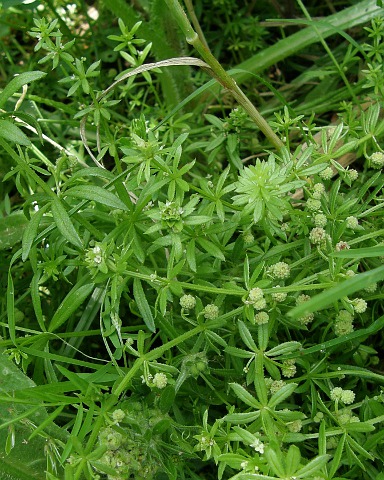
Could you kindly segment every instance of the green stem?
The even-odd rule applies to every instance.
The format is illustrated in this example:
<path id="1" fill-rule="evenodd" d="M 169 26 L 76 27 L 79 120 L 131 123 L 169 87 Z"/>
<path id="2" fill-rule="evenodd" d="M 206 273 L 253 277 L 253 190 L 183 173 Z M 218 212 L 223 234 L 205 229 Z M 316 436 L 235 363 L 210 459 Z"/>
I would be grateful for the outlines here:
<path id="1" fill-rule="evenodd" d="M 196 15 L 194 9 L 193 5 L 192 0 L 184 0 L 187 10 L 191 19 L 192 24 L 198 34 L 201 41 L 207 50 L 210 50 L 207 42 Z"/>
<path id="2" fill-rule="evenodd" d="M 269 125 L 230 75 L 225 71 L 221 65 L 208 49 L 204 45 L 190 23 L 185 13 L 178 0 L 164 0 L 168 7 L 174 15 L 178 24 L 186 38 L 187 42 L 194 47 L 211 69 L 209 72 L 224 88 L 228 89 L 236 100 L 244 109 L 272 144 L 279 150 L 285 145 L 283 143 L 273 131 Z"/>

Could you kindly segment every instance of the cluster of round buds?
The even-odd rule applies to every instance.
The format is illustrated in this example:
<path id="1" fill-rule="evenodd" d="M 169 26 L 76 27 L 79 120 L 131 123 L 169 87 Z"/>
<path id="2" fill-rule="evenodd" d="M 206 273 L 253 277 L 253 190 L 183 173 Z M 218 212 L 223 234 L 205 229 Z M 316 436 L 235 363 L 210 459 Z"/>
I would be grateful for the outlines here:
<path id="1" fill-rule="evenodd" d="M 157 388 L 160 389 L 161 389 L 165 388 L 168 382 L 167 376 L 163 373 L 161 372 L 155 374 L 152 380 L 152 385 Z"/>
<path id="2" fill-rule="evenodd" d="M 344 425 L 352 423 L 356 423 L 360 422 L 360 421 L 359 417 L 355 416 L 350 408 L 344 408 L 334 413 L 340 425 Z"/>
<path id="3" fill-rule="evenodd" d="M 309 198 L 306 202 L 306 204 L 307 208 L 311 211 L 319 211 L 321 208 L 321 203 L 319 199 L 313 198 Z"/>
<path id="4" fill-rule="evenodd" d="M 309 239 L 311 243 L 316 245 L 320 245 L 324 244 L 327 238 L 327 234 L 323 227 L 314 227 L 309 234 Z"/>
<path id="5" fill-rule="evenodd" d="M 344 390 L 340 387 L 336 387 L 330 390 L 330 399 L 336 402 L 342 401 L 341 402 L 347 405 L 353 403 L 355 399 L 355 393 L 351 390 Z"/>
<path id="6" fill-rule="evenodd" d="M 253 234 L 249 231 L 247 231 L 243 233 L 243 240 L 245 245 L 249 245 L 253 243 L 254 242 L 254 238 Z"/>
<path id="7" fill-rule="evenodd" d="M 205 318 L 209 320 L 213 320 L 217 318 L 219 314 L 219 309 L 216 305 L 212 304 L 207 304 L 209 305 L 206 305 L 203 311 L 204 315 Z"/>
<path id="8" fill-rule="evenodd" d="M 246 305 L 253 305 L 256 311 L 257 310 L 261 310 L 265 308 L 266 306 L 266 301 L 264 297 L 264 294 L 261 288 L 257 287 L 250 289 L 248 296 L 246 300 L 243 300 Z"/>
<path id="9" fill-rule="evenodd" d="M 278 263 L 272 265 L 268 268 L 268 272 L 273 278 L 284 279 L 288 278 L 290 275 L 290 267 L 287 263 L 283 262 L 276 262 Z"/>
<path id="10" fill-rule="evenodd" d="M 312 322 L 314 319 L 314 314 L 312 313 L 308 313 L 298 319 L 299 323 L 305 326 Z M 306 302 L 310 300 L 311 296 L 304 294 L 302 294 L 297 297 L 296 301 L 296 305 L 299 305 Z"/>
<path id="11" fill-rule="evenodd" d="M 364 299 L 360 298 L 356 298 L 351 301 L 352 306 L 354 307 L 354 311 L 357 313 L 363 313 L 366 311 L 367 307 L 367 303 Z"/>
<path id="12" fill-rule="evenodd" d="M 116 422 L 117 424 L 123 421 L 126 415 L 124 411 L 121 409 L 117 409 L 112 412 L 112 418 L 115 424 Z"/>
<path id="13" fill-rule="evenodd" d="M 303 424 L 302 426 L 302 421 L 299 419 L 293 421 L 288 423 L 287 426 L 288 430 L 292 433 L 297 433 L 301 431 Z"/>
<path id="14" fill-rule="evenodd" d="M 296 370 L 295 359 L 288 359 L 283 362 L 281 370 L 283 376 L 287 378 L 291 378 L 295 376 L 296 372 Z"/>
<path id="15" fill-rule="evenodd" d="M 380 169 L 384 167 L 384 153 L 380 152 L 376 152 L 371 155 L 370 160 L 371 165 L 373 168 Z"/>
<path id="16" fill-rule="evenodd" d="M 281 302 L 285 301 L 286 297 L 287 297 L 287 293 L 283 292 L 276 292 L 271 294 L 272 299 L 277 302 Z M 278 288 L 281 286 L 279 285 L 275 285 L 277 286 L 273 288 Z"/>
<path id="17" fill-rule="evenodd" d="M 358 171 L 354 169 L 349 169 L 345 172 L 350 181 L 354 181 L 357 180 L 358 176 Z"/>
<path id="18" fill-rule="evenodd" d="M 188 310 L 193 309 L 196 305 L 196 301 L 195 297 L 189 294 L 186 294 L 181 297 L 179 302 L 182 309 Z"/>
<path id="19" fill-rule="evenodd" d="M 286 384 L 287 383 L 283 380 L 273 380 L 269 386 L 269 388 L 271 395 L 275 394 L 276 393 L 282 389 Z"/>
<path id="20" fill-rule="evenodd" d="M 313 190 L 312 197 L 319 200 L 321 197 L 325 192 L 325 186 L 321 183 L 317 183 L 313 186 Z"/>
<path id="21" fill-rule="evenodd" d="M 367 293 L 374 293 L 377 289 L 377 283 L 373 283 L 369 285 L 364 289 Z"/>
<path id="22" fill-rule="evenodd" d="M 353 323 L 353 316 L 346 310 L 341 310 L 338 314 L 335 320 L 335 324 L 334 327 L 335 335 L 340 336 L 342 336 L 353 332 L 354 328 Z"/>
<path id="23" fill-rule="evenodd" d="M 319 173 L 319 176 L 324 180 L 330 180 L 332 178 L 333 174 L 333 169 L 330 167 L 326 167 L 323 171 Z"/>
<path id="24" fill-rule="evenodd" d="M 346 218 L 346 225 L 348 229 L 354 230 L 358 228 L 359 224 L 359 223 L 357 218 L 353 216 L 350 216 Z"/>
<path id="25" fill-rule="evenodd" d="M 102 445 L 106 445 L 108 449 L 109 450 L 114 451 L 120 448 L 121 445 L 123 444 L 124 438 L 122 434 L 118 432 L 114 429 L 110 427 L 105 427 L 107 428 L 102 429 L 99 434 L 99 440 Z"/>
<path id="26" fill-rule="evenodd" d="M 313 220 L 316 227 L 320 227 L 320 228 L 324 227 L 327 223 L 327 217 L 323 213 L 319 213 L 315 215 L 314 214 Z"/>
<path id="27" fill-rule="evenodd" d="M 267 312 L 263 311 L 262 311 L 255 314 L 255 321 L 257 325 L 261 325 L 266 324 L 269 322 L 269 316 Z"/>
<path id="28" fill-rule="evenodd" d="M 183 360 L 182 364 L 183 366 L 183 370 L 189 375 L 191 375 L 196 378 L 201 374 L 205 372 L 209 371 L 208 363 L 209 363 L 208 359 L 204 351 L 199 353 L 186 355 Z"/>

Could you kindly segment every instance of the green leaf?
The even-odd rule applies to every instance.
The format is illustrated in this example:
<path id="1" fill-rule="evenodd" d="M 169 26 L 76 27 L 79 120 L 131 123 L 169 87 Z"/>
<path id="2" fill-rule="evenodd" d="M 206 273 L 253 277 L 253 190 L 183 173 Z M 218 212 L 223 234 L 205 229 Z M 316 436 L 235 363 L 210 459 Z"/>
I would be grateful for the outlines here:
<path id="1" fill-rule="evenodd" d="M 62 204 L 57 197 L 52 201 L 52 214 L 58 229 L 63 236 L 71 243 L 82 250 L 83 246 L 81 240 L 67 212 Z"/>
<path id="2" fill-rule="evenodd" d="M 68 189 L 65 193 L 65 195 L 72 197 L 94 201 L 115 209 L 119 209 L 125 211 L 129 210 L 127 206 L 115 195 L 109 191 L 101 187 L 97 186 L 81 185 L 83 186 L 78 186 Z"/>
<path id="3" fill-rule="evenodd" d="M 30 250 L 37 235 L 38 228 L 44 213 L 48 209 L 49 205 L 45 205 L 45 206 L 32 215 L 31 218 L 26 227 L 22 239 L 22 260 L 25 262 L 28 257 Z"/>
<path id="4" fill-rule="evenodd" d="M 239 332 L 241 337 L 245 344 L 250 350 L 254 352 L 258 351 L 257 347 L 249 330 L 244 323 L 240 319 L 238 322 Z"/>
<path id="5" fill-rule="evenodd" d="M 280 451 L 275 451 L 275 450 L 271 448 L 267 448 L 265 455 L 267 459 L 269 465 L 273 471 L 273 473 L 279 477 L 280 478 L 285 478 L 287 477 L 284 466 L 282 456 Z"/>
<path id="6" fill-rule="evenodd" d="M 31 82 L 39 79 L 45 76 L 46 73 L 39 71 L 32 71 L 30 72 L 25 72 L 18 75 L 11 80 L 3 90 L 0 94 L 0 108 L 2 108 L 6 101 L 24 85 Z"/>
<path id="7" fill-rule="evenodd" d="M 21 129 L 13 123 L 7 120 L 0 120 L 0 136 L 6 140 L 13 142 L 20 145 L 29 146 L 31 142 Z"/>
<path id="8" fill-rule="evenodd" d="M 349 279 L 338 284 L 336 286 L 326 290 L 294 308 L 287 313 L 289 317 L 297 318 L 303 315 L 323 309 L 342 298 L 347 296 L 368 286 L 384 279 L 384 266 L 380 266 L 370 271 L 358 274 Z"/>
<path id="9" fill-rule="evenodd" d="M 375 430 L 375 428 L 373 425 L 366 422 L 355 422 L 347 424 L 345 426 L 346 431 L 351 432 L 362 432 L 366 433 L 371 432 Z"/>
<path id="10" fill-rule="evenodd" d="M 346 438 L 346 433 L 344 433 L 341 437 L 338 442 L 338 444 L 331 463 L 330 468 L 329 474 L 330 478 L 333 478 L 336 472 L 339 467 L 342 460 L 342 455 Z"/>
<path id="11" fill-rule="evenodd" d="M 20 240 L 26 228 L 28 221 L 23 213 L 17 212 L 5 217 L 0 218 L 0 250 L 7 249 L 17 244 Z"/>
<path id="12" fill-rule="evenodd" d="M 224 462 L 230 466 L 231 467 L 236 469 L 240 469 L 243 462 L 248 460 L 248 457 L 241 455 L 233 453 L 228 453 L 224 454 L 221 454 L 218 458 L 219 462 Z"/>
<path id="13" fill-rule="evenodd" d="M 335 257 L 342 258 L 360 258 L 377 257 L 384 256 L 384 246 L 376 246 L 374 247 L 370 247 L 354 249 L 339 251 L 341 252 L 333 252 L 331 255 Z"/>
<path id="14" fill-rule="evenodd" d="M 294 473 L 298 477 L 305 477 L 309 478 L 313 475 L 317 473 L 320 473 L 320 471 L 326 464 L 331 456 L 332 455 L 324 454 L 326 455 L 321 455 L 315 458 L 309 462 L 309 463 L 299 470 Z M 332 479 L 333 475 L 329 477 Z"/>
<path id="15" fill-rule="evenodd" d="M 148 302 L 142 287 L 141 280 L 135 277 L 133 284 L 133 292 L 134 298 L 136 302 L 140 313 L 145 323 L 150 331 L 153 332 L 156 330 L 153 316 Z"/>
<path id="16" fill-rule="evenodd" d="M 275 393 L 273 394 L 269 400 L 268 405 L 271 409 L 275 407 L 282 402 L 287 398 L 292 395 L 292 394 L 295 390 L 297 388 L 297 384 L 295 383 L 291 383 L 285 385 Z"/>
<path id="17" fill-rule="evenodd" d="M 254 396 L 249 393 L 245 388 L 240 385 L 236 383 L 230 383 L 229 385 L 232 389 L 237 397 L 241 400 L 247 405 L 257 409 L 261 409 L 262 407 L 260 403 L 256 400 Z"/>
<path id="18" fill-rule="evenodd" d="M 290 341 L 288 342 L 284 342 L 271 349 L 266 352 L 267 357 L 275 357 L 277 356 L 291 353 L 297 350 L 302 346 L 300 342 L 294 341 Z"/>
<path id="19" fill-rule="evenodd" d="M 73 287 L 61 303 L 55 313 L 51 320 L 50 325 L 48 331 L 52 332 L 58 329 L 79 307 L 85 300 L 93 290 L 95 286 L 92 282 L 91 284 L 86 284 L 79 287 L 78 284 Z"/>
<path id="20" fill-rule="evenodd" d="M 238 413 L 234 413 L 224 416 L 224 420 L 227 422 L 234 424 L 244 424 L 254 422 L 260 416 L 260 412 L 256 411 L 258 412 Z"/>
<path id="21" fill-rule="evenodd" d="M 299 466 L 301 458 L 300 449 L 296 446 L 291 444 L 286 455 L 286 470 L 287 476 L 293 476 L 297 470 L 298 466 Z"/>
<path id="22" fill-rule="evenodd" d="M 215 245 L 211 242 L 207 240 L 204 238 L 197 238 L 197 241 L 206 252 L 219 259 L 225 261 L 225 257 L 220 249 Z"/>
<path id="23" fill-rule="evenodd" d="M 31 283 L 31 293 L 32 303 L 35 315 L 40 327 L 42 331 L 46 331 L 46 327 L 44 321 L 41 304 L 39 286 L 40 274 L 38 270 L 33 276 Z"/>

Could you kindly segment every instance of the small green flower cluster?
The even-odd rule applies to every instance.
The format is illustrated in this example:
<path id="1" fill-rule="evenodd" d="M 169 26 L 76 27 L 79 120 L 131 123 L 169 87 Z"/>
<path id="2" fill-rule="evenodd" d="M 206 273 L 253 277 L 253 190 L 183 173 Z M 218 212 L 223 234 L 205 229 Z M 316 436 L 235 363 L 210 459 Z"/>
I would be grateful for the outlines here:
<path id="1" fill-rule="evenodd" d="M 355 398 L 355 393 L 351 390 L 344 390 L 340 387 L 336 387 L 330 390 L 330 399 L 336 402 L 341 402 L 345 404 L 346 405 L 352 404 L 354 402 Z"/>
<path id="2" fill-rule="evenodd" d="M 335 334 L 338 336 L 342 336 L 353 332 L 354 328 L 353 323 L 353 316 L 346 310 L 341 310 L 338 314 L 335 320 L 334 327 Z"/>

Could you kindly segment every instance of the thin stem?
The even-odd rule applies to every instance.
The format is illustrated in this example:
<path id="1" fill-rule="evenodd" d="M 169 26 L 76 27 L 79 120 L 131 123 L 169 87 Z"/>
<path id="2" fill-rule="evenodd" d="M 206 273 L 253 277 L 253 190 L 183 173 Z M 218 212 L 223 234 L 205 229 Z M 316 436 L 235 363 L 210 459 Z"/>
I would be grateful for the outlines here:
<path id="1" fill-rule="evenodd" d="M 195 11 L 193 5 L 192 0 L 184 0 L 187 10 L 191 19 L 192 24 L 198 34 L 199 37 L 204 46 L 207 50 L 210 50 L 199 22 L 195 13 Z"/>
<path id="2" fill-rule="evenodd" d="M 182 30 L 188 43 L 194 47 L 204 60 L 210 67 L 209 73 L 225 88 L 229 90 L 232 95 L 250 116 L 254 122 L 274 146 L 279 150 L 285 145 L 273 131 L 269 125 L 243 92 L 232 77 L 225 71 L 221 65 L 208 49 L 204 45 L 198 35 L 194 30 L 178 0 L 165 0 L 168 7 L 174 15 L 179 26 Z"/>

